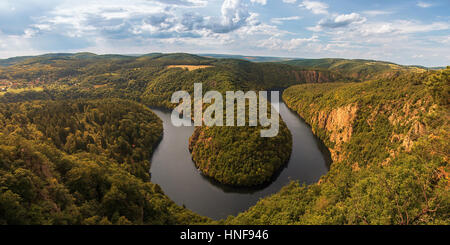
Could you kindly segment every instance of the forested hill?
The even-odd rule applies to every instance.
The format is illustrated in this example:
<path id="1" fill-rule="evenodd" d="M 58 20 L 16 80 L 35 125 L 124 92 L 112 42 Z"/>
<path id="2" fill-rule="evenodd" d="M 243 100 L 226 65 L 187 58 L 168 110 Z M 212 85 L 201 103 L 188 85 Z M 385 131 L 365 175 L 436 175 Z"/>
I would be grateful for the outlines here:
<path id="1" fill-rule="evenodd" d="M 352 78 L 356 81 L 361 81 L 388 76 L 397 71 L 403 71 L 422 72 L 426 71 L 426 68 L 418 66 L 404 66 L 389 62 L 372 60 L 354 59 L 349 59 L 326 58 L 322 59 L 306 59 L 283 61 L 282 63 L 300 67 L 307 69 L 325 69 L 330 71 L 334 71 Z"/>
<path id="2" fill-rule="evenodd" d="M 256 63 L 244 60 L 211 58 L 182 53 L 167 54 L 155 53 L 139 56 L 111 55 L 97 55 L 90 53 L 78 53 L 74 54 L 51 54 L 29 57 L 19 57 L 0 60 L 0 87 L 8 90 L 0 93 L 0 100 L 4 102 L 35 99 L 86 98 L 120 97 L 141 101 L 153 105 L 171 107 L 169 100 L 171 92 L 182 89 L 190 91 L 194 82 L 202 82 L 205 89 L 214 89 L 218 90 L 236 88 L 244 90 L 280 88 L 302 83 L 310 83 L 358 81 L 390 76 L 398 72 L 410 71 L 417 72 L 424 72 L 424 68 L 402 66 L 391 63 L 365 60 L 325 59 L 313 60 L 309 59 L 280 62 L 264 62 Z M 22 96 L 16 96 L 20 92 L 24 92 Z"/>
<path id="3" fill-rule="evenodd" d="M 154 185 L 148 182 L 149 159 L 152 147 L 160 137 L 162 124 L 144 110 L 130 115 L 125 114 L 137 105 L 131 102 L 110 100 L 110 98 L 119 98 L 132 100 L 152 106 L 174 107 L 170 102 L 171 93 L 183 89 L 191 92 L 194 82 L 203 82 L 204 89 L 225 90 L 254 90 L 284 87 L 297 83 L 331 81 L 342 78 L 331 72 L 299 69 L 285 64 L 256 63 L 230 59 L 216 60 L 188 54 L 151 54 L 138 57 L 82 53 L 78 54 L 52 54 L 14 60 L 8 65 L 0 68 L 0 81 L 6 90 L 0 93 L 4 122 L 3 129 L 21 131 L 29 127 L 22 135 L 30 146 L 29 152 L 36 155 L 37 168 L 50 169 L 44 173 L 36 172 L 33 165 L 21 164 L 11 164 L 24 156 L 14 154 L 21 151 L 23 143 L 16 138 L 2 138 L 6 154 L 14 153 L 11 157 L 5 157 L 3 169 L 5 178 L 2 183 L 2 206 L 20 211 L 9 212 L 5 209 L 1 210 L 2 223 L 15 224 L 62 223 L 73 224 L 142 223 L 146 224 L 200 222 L 205 220 L 174 204 Z M 253 152 L 259 144 L 264 144 L 265 155 L 258 159 L 258 164 L 246 166 L 241 172 L 251 178 L 247 180 L 232 179 L 231 184 L 255 185 L 268 180 L 274 172 L 283 165 L 289 156 L 291 147 L 290 134 L 282 122 L 282 138 L 269 142 L 259 137 L 245 137 L 242 133 L 249 130 L 241 127 L 231 134 L 227 133 L 224 140 L 236 138 L 236 145 L 247 145 Z M 27 197 L 14 183 L 23 179 L 16 175 L 17 169 L 29 171 L 25 178 L 33 179 L 26 188 L 36 191 L 42 188 L 45 194 Z M 55 190 L 43 188 L 53 178 L 65 193 L 64 198 L 72 201 L 61 203 L 57 196 L 52 195 Z M 230 152 L 223 148 L 219 153 L 229 160 Z M 60 161 L 67 158 L 72 160 L 60 169 Z M 132 183 L 128 190 L 120 179 Z M 118 174 L 130 174 L 129 178 L 121 177 L 113 178 Z M 220 132 L 214 140 L 221 143 L 222 139 Z M 27 212 L 36 208 L 36 214 Z M 43 144 L 45 149 L 34 147 Z M 234 173 L 226 173 L 226 179 Z M 222 171 L 220 163 L 217 171 Z M 34 214 L 36 219 L 30 218 Z"/>
<path id="4" fill-rule="evenodd" d="M 68 101 L 0 104 L 0 224 L 176 224 L 206 221 L 207 220 L 177 205 L 164 195 L 160 187 L 149 182 L 149 159 L 156 145 L 162 136 L 162 123 L 148 108 L 130 101 L 104 99 L 100 101 Z"/>
<path id="5" fill-rule="evenodd" d="M 152 106 L 174 107 L 170 102 L 170 96 L 174 91 L 185 90 L 192 92 L 192 87 L 195 82 L 202 82 L 205 90 L 255 90 L 286 87 L 299 83 L 345 81 L 350 80 L 343 75 L 322 69 L 305 69 L 289 65 L 277 63 L 255 63 L 247 61 L 234 59 L 214 59 L 182 53 L 168 54 L 155 53 L 136 57 L 116 55 L 96 55 L 89 53 L 80 53 L 76 54 L 51 54 L 26 58 L 19 58 L 7 66 L 0 66 L 0 86 L 8 88 L 6 92 L 0 92 L 0 101 L 9 102 L 38 99 L 63 99 L 119 97 L 140 101 Z"/>
<path id="6" fill-rule="evenodd" d="M 273 196 L 265 198 L 247 211 L 219 223 L 242 224 L 448 224 L 450 206 L 448 174 L 449 138 L 449 70 L 429 71 L 414 67 L 400 67 L 391 63 L 357 60 L 290 61 L 286 63 L 257 63 L 236 59 L 216 59 L 181 53 L 171 54 L 156 53 L 140 56 L 77 54 L 56 54 L 0 60 L 0 224 L 191 224 L 211 221 L 174 204 L 158 186 L 149 181 L 149 157 L 162 135 L 162 122 L 144 105 L 171 108 L 170 98 L 173 92 L 184 89 L 192 94 L 194 82 L 202 82 L 204 90 L 265 90 L 290 87 L 283 94 L 284 101 L 310 124 L 315 133 L 330 149 L 334 162 L 329 173 L 316 184 L 301 188 L 295 181 Z M 247 185 L 262 183 L 288 157 L 290 142 L 289 131 L 282 125 L 280 138 L 265 141 L 245 128 L 223 130 L 214 127 L 197 129 L 191 139 L 191 149 L 198 166 L 218 180 L 228 184 Z M 230 154 L 241 146 L 257 153 L 258 145 L 262 145 L 267 154 L 260 154 L 254 169 L 248 161 L 244 168 L 233 166 L 225 170 L 221 161 L 240 161 L 249 155 Z M 235 170 L 244 178 L 232 178 Z M 212 148 L 203 143 L 210 140 L 214 143 Z M 222 144 L 230 147 L 215 148 Z M 204 164 L 215 159 L 212 165 Z M 210 172 L 210 166 L 217 168 Z"/>
<path id="7" fill-rule="evenodd" d="M 200 171 L 205 175 L 223 184 L 234 186 L 259 186 L 269 183 L 277 172 L 285 166 L 289 159 L 292 149 L 292 135 L 284 122 L 280 116 L 279 133 L 274 137 L 260 137 L 260 131 L 265 128 L 261 126 L 255 127 L 197 127 L 194 132 L 189 141 L 189 149 L 192 155 L 192 159 Z"/>
<path id="8" fill-rule="evenodd" d="M 388 78 L 359 83 L 336 83 L 296 85 L 286 90 L 283 95 L 284 101 L 311 125 L 316 135 L 323 140 L 332 153 L 333 161 L 329 173 L 322 177 L 319 183 L 306 187 L 294 182 L 273 196 L 264 199 L 244 213 L 226 220 L 227 224 L 449 224 L 450 196 L 449 186 L 450 126 L 450 68 L 441 71 L 421 73 L 407 73 Z"/>

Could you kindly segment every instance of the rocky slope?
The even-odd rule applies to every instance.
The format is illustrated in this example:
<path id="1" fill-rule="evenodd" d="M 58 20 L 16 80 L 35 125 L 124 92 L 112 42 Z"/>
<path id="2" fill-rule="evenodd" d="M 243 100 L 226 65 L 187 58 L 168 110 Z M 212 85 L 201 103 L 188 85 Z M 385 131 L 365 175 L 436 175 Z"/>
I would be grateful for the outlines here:
<path id="1" fill-rule="evenodd" d="M 449 172 L 450 138 L 449 117 L 450 119 L 449 98 L 450 69 L 442 71 L 423 73 L 400 73 L 388 78 L 360 83 L 314 84 L 297 85 L 286 90 L 283 95 L 283 99 L 290 108 L 298 112 L 311 126 L 317 136 L 323 140 L 333 154 L 334 161 L 328 174 L 321 178 L 319 183 L 305 187 L 294 182 L 273 196 L 263 199 L 247 211 L 224 221 L 229 224 L 449 224 L 450 196 Z"/>

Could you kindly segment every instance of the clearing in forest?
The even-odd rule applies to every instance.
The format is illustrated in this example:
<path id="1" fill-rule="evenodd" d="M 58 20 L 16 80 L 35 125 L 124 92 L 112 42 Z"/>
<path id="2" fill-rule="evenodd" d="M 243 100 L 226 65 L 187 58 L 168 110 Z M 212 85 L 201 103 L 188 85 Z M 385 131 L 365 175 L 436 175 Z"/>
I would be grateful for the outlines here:
<path id="1" fill-rule="evenodd" d="M 188 71 L 192 71 L 193 70 L 205 68 L 212 67 L 211 65 L 170 65 L 166 67 L 169 68 L 177 68 L 188 69 Z"/>

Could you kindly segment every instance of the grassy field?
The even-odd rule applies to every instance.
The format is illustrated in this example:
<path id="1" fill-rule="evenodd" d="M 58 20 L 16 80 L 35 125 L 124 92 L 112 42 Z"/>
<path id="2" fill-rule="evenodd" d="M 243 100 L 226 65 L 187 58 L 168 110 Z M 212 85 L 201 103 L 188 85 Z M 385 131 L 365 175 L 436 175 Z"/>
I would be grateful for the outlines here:
<path id="1" fill-rule="evenodd" d="M 198 69 L 208 68 L 209 67 L 213 67 L 209 65 L 170 65 L 166 67 L 169 68 L 177 68 L 188 69 L 190 71 Z"/>
<path id="2" fill-rule="evenodd" d="M 26 87 L 28 88 L 11 89 L 9 89 L 5 92 L 0 92 L 0 96 L 2 96 L 7 93 L 19 93 L 27 91 L 34 91 L 39 92 L 44 90 L 44 88 L 42 87 Z"/>

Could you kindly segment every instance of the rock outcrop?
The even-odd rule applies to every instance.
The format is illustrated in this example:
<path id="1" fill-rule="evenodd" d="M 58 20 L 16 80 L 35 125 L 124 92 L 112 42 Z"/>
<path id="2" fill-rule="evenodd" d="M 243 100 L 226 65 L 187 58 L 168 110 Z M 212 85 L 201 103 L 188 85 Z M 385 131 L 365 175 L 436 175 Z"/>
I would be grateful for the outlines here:
<path id="1" fill-rule="evenodd" d="M 299 71 L 295 70 L 291 72 L 294 74 L 296 82 L 307 83 L 319 83 L 330 82 L 334 81 L 339 78 L 337 74 L 326 71 L 309 70 L 305 70 Z"/>
<path id="2" fill-rule="evenodd" d="M 324 129 L 328 132 L 329 136 L 329 141 L 333 143 L 334 145 L 333 149 L 330 149 L 331 154 L 333 161 L 339 161 L 343 157 L 339 153 L 341 152 L 340 149 L 343 143 L 349 142 L 353 132 L 353 123 L 356 118 L 358 110 L 358 104 L 350 104 L 345 106 L 339 107 L 328 112 L 322 110 L 317 113 L 315 117 L 313 117 L 311 123 L 316 124 L 318 128 Z M 313 127 L 313 132 L 316 133 L 314 129 Z"/>

